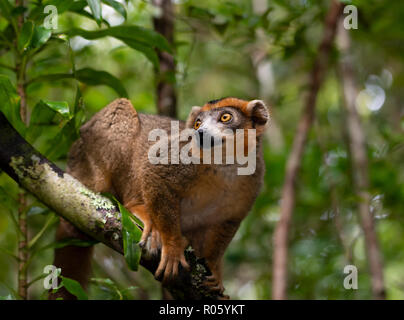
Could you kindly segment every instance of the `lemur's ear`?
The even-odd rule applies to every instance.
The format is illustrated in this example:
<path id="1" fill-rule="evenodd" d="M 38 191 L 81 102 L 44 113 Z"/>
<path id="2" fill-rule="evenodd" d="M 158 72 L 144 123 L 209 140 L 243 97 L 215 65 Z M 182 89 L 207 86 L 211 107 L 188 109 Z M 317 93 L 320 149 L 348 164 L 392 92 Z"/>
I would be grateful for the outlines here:
<path id="1" fill-rule="evenodd" d="M 246 110 L 247 112 L 250 116 L 253 122 L 254 126 L 257 131 L 257 135 L 260 135 L 264 131 L 269 119 L 269 114 L 268 109 L 264 102 L 260 100 L 251 100 L 247 105 Z"/>
<path id="2" fill-rule="evenodd" d="M 200 112 L 202 108 L 202 107 L 197 106 L 193 106 L 186 122 L 186 127 L 189 128 L 193 128 L 193 126 L 197 116 Z"/>

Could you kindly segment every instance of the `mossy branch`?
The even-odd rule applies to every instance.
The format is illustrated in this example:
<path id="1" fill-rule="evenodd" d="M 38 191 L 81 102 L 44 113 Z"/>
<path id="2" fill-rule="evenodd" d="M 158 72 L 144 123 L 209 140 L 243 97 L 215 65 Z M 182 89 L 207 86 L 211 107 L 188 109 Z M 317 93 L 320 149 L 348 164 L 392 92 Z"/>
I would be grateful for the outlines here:
<path id="1" fill-rule="evenodd" d="M 31 193 L 57 214 L 67 220 L 83 232 L 122 254 L 123 252 L 121 214 L 111 200 L 90 190 L 77 180 L 56 166 L 37 151 L 13 128 L 4 115 L 0 111 L 0 167 L 22 187 Z M 185 251 L 186 257 L 191 267 L 191 272 L 181 270 L 178 278 L 167 287 L 174 297 L 178 299 L 216 299 L 220 297 L 208 291 L 202 284 L 204 279 L 210 272 L 202 259 L 198 259 L 192 251 Z M 154 274 L 160 259 L 151 257 L 144 250 L 140 264 Z"/>

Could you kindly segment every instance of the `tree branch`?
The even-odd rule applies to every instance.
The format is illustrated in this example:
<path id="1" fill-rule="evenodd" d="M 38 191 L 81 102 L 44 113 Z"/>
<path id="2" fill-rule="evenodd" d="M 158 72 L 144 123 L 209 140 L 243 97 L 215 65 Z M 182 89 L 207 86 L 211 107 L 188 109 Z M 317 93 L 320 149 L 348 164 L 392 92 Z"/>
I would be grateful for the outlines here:
<path id="1" fill-rule="evenodd" d="M 369 184 L 367 155 L 365 138 L 358 113 L 356 109 L 356 104 L 357 90 L 353 64 L 350 53 L 350 37 L 347 30 L 343 26 L 343 21 L 341 20 L 339 25 L 338 36 L 338 43 L 342 58 L 339 67 L 339 73 L 343 88 L 346 122 L 349 138 L 349 144 L 353 173 L 353 182 L 356 193 L 359 199 L 358 209 L 362 227 L 365 237 L 365 241 L 367 256 L 369 262 L 373 295 L 375 299 L 385 299 L 385 290 L 384 285 L 382 260 L 378 243 L 377 235 L 375 230 L 373 214 L 370 211 L 370 203 Z"/>
<path id="2" fill-rule="evenodd" d="M 93 192 L 81 183 L 49 161 L 20 136 L 18 132 L 12 127 L 4 115 L 0 111 L 0 167 L 22 187 L 34 195 L 47 206 L 60 216 L 66 219 L 83 232 L 95 239 L 103 243 L 122 254 L 123 250 L 121 216 L 120 212 L 109 199 Z M 186 250 L 185 255 L 191 267 L 191 273 L 180 269 L 179 277 L 166 287 L 176 299 L 217 299 L 222 297 L 208 291 L 202 284 L 204 279 L 210 272 L 203 259 L 198 259 L 191 250 Z M 159 257 L 150 257 L 144 250 L 140 264 L 154 274 L 159 262 Z"/>
<path id="3" fill-rule="evenodd" d="M 272 288 L 272 298 L 279 300 L 286 299 L 287 275 L 288 243 L 288 235 L 296 198 L 296 182 L 304 149 L 306 143 L 308 132 L 313 122 L 314 118 L 317 95 L 326 71 L 329 55 L 336 32 L 337 21 L 342 12 L 343 4 L 337 0 L 333 0 L 326 18 L 323 37 L 319 47 L 317 56 L 312 70 L 310 76 L 309 92 L 307 97 L 294 139 L 292 149 L 288 159 L 285 176 L 285 181 L 282 191 L 280 219 L 276 227 L 274 235 L 273 285 Z"/>

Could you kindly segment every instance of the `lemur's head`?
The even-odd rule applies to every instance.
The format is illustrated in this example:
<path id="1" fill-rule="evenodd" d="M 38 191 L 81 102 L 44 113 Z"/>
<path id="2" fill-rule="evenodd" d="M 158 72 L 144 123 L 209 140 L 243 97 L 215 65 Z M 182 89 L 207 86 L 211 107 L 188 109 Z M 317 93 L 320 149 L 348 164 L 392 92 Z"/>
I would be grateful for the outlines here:
<path id="1" fill-rule="evenodd" d="M 248 101 L 230 97 L 221 99 L 210 101 L 202 107 L 193 107 L 191 111 L 186 124 L 187 128 L 193 128 L 197 132 L 196 136 L 200 147 L 215 146 L 222 143 L 227 139 L 241 133 L 245 135 L 249 129 L 255 129 L 255 133 L 256 137 L 260 136 L 264 131 L 269 119 L 269 115 L 268 110 L 263 101 L 259 100 Z"/>

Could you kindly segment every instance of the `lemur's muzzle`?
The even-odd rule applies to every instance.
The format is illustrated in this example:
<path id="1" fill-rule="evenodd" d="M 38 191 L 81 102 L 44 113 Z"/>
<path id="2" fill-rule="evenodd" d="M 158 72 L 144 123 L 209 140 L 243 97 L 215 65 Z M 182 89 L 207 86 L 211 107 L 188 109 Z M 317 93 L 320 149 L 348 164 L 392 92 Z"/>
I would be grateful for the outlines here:
<path id="1" fill-rule="evenodd" d="M 221 139 L 216 139 L 204 130 L 203 129 L 199 129 L 197 130 L 197 134 L 196 136 L 198 145 L 202 148 L 211 148 L 217 145 L 221 144 Z"/>

